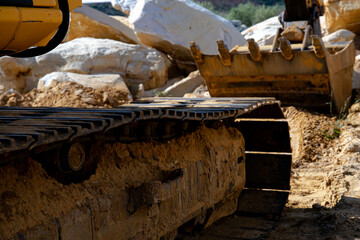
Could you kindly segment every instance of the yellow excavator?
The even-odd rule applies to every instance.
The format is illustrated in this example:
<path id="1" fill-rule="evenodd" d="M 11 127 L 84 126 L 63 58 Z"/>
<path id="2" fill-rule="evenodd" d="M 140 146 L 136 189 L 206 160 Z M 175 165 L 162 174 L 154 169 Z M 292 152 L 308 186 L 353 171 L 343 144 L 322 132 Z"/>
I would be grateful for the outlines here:
<path id="1" fill-rule="evenodd" d="M 5 55 L 9 55 L 15 57 L 29 57 L 41 55 L 52 50 L 62 42 L 67 33 L 69 25 L 70 12 L 77 7 L 82 5 L 82 0 L 2 0 L 0 3 L 0 27 L 1 31 L 0 44 L 0 56 Z"/>
<path id="2" fill-rule="evenodd" d="M 132 161 L 132 152 L 120 151 L 118 156 L 123 158 L 116 167 L 122 179 L 126 179 L 126 186 L 115 180 L 110 192 L 95 183 L 94 187 L 104 193 L 89 202 L 80 202 L 69 211 L 64 211 L 61 216 L 46 214 L 45 220 L 38 221 L 24 229 L 18 227 L 11 229 L 14 237 L 4 237 L 0 229 L 0 239 L 110 239 L 169 239 L 189 237 L 199 230 L 208 229 L 207 233 L 202 233 L 203 239 L 209 239 L 208 234 L 223 239 L 235 237 L 241 239 L 253 235 L 257 238 L 263 236 L 277 224 L 289 194 L 292 157 L 288 124 L 276 98 L 196 98 L 192 99 L 176 98 L 141 99 L 112 109 L 88 109 L 44 107 L 40 108 L 0 107 L 0 168 L 31 159 L 37 160 L 51 177 L 63 184 L 72 184 L 87 180 L 89 185 L 93 184 L 91 176 L 96 170 L 98 161 L 111 163 L 113 155 L 107 158 L 101 152 L 105 143 L 112 144 L 122 144 L 126 147 L 149 146 L 145 144 L 156 144 L 172 150 L 164 162 L 154 155 L 154 159 L 147 162 L 142 157 Z M 81 5 L 81 0 L 0 0 L 0 56 L 29 57 L 40 55 L 52 50 L 63 41 L 68 29 L 70 11 Z M 183 149 L 188 149 L 194 141 L 188 141 L 175 152 L 169 140 L 195 136 L 203 127 L 214 130 L 223 129 L 238 135 L 234 141 L 239 144 L 235 154 L 219 154 L 224 157 L 218 161 L 217 151 L 225 151 L 223 147 L 214 149 L 197 146 L 197 150 L 207 156 L 200 158 L 181 158 Z M 229 215 L 233 224 L 217 224 L 231 229 L 218 231 L 209 226 L 216 221 Z M 6 222 L 18 226 L 15 214 L 4 213 L 3 207 L 0 211 L 1 221 L 6 215 Z M 10 193 L 5 178 L 0 178 L 0 196 Z M 29 203 L 38 205 L 45 204 L 34 193 L 34 197 L 23 200 Z M 135 171 L 144 168 L 150 177 L 139 177 Z M 17 191 L 24 182 L 18 181 L 13 191 Z M 76 211 L 77 207 L 86 205 L 87 210 Z M 239 231 L 232 233 L 234 224 Z M 248 227 L 247 222 L 255 223 Z M 75 210 L 77 216 L 71 215 Z M 15 165 L 20 168 L 26 165 Z M 67 196 L 71 198 L 71 191 Z M 104 201 L 105 196 L 110 198 Z"/>
<path id="3" fill-rule="evenodd" d="M 288 124 L 275 96 L 286 103 L 323 105 L 332 98 L 338 111 L 351 93 L 351 77 L 354 58 L 354 47 L 352 43 L 326 46 L 322 43 L 319 25 L 320 8 L 313 0 L 286 0 L 286 11 L 282 16 L 283 28 L 278 31 L 272 46 L 259 47 L 253 40 L 249 40 L 249 47 L 238 47 L 229 51 L 222 41 L 218 41 L 219 55 L 203 55 L 193 42 L 191 49 L 196 63 L 208 86 L 211 95 L 218 98 L 196 99 L 168 98 L 143 99 L 112 109 L 40 108 L 0 107 L 0 167 L 29 158 L 38 160 L 50 176 L 65 184 L 77 183 L 88 179 L 89 186 L 95 181 L 88 177 L 95 172 L 97 161 L 110 161 L 100 154 L 104 143 L 121 143 L 126 148 L 139 148 L 137 144 L 148 143 L 169 146 L 169 139 L 188 136 L 204 127 L 214 129 L 226 128 L 238 135 L 239 148 L 236 154 L 223 154 L 221 160 L 217 160 L 218 151 L 225 151 L 223 146 L 213 149 L 197 147 L 207 156 L 203 158 L 185 158 L 178 164 L 169 153 L 163 161 L 154 155 L 154 161 L 147 161 L 143 156 L 132 162 L 132 152 L 119 150 L 113 157 L 122 179 L 126 179 L 126 186 L 112 185 L 117 191 L 108 191 L 97 182 L 92 188 L 101 188 L 101 197 L 90 197 L 91 201 L 78 202 L 74 209 L 80 211 L 64 211 L 61 216 L 46 213 L 46 218 L 25 229 L 12 229 L 14 236 L 8 239 L 160 239 L 189 238 L 198 230 L 206 230 L 192 239 L 260 239 L 276 226 L 289 194 L 292 157 Z M 40 55 L 52 50 L 63 41 L 68 29 L 70 10 L 82 5 L 80 0 L 0 0 L 0 56 L 29 57 Z M 18 226 L 14 214 L 4 213 L 0 212 L 12 226 Z M 136 169 L 144 168 L 150 177 L 138 177 Z M 290 39 L 292 32 L 286 30 L 293 27 L 301 36 Z M 25 199 L 40 206 L 42 197 Z M 192 141 L 187 141 L 180 151 L 187 148 Z M 9 190 L 0 196 L 11 195 Z M 172 154 L 182 156 L 179 151 Z"/>

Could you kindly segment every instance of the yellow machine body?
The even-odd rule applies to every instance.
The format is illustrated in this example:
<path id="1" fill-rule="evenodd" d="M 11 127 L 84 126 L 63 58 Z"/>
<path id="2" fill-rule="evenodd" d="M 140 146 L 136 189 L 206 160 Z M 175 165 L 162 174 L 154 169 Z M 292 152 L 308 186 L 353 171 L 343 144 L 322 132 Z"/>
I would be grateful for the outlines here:
<path id="1" fill-rule="evenodd" d="M 59 8 L 58 0 L 21 0 L 17 1 L 8 1 L 4 3 L 0 3 L 0 27 L 1 31 L 0 44 L 0 51 L 13 52 L 20 52 L 34 46 L 45 46 L 56 32 L 63 20 L 63 16 L 62 12 Z M 70 11 L 77 7 L 81 6 L 81 0 L 67 0 L 69 5 L 69 11 Z"/>

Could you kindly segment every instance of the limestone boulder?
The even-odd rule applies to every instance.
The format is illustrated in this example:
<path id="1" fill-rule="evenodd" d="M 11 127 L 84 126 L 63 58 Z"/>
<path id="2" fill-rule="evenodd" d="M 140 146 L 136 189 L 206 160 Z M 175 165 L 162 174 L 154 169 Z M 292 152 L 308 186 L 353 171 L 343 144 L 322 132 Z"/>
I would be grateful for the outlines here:
<path id="1" fill-rule="evenodd" d="M 127 15 L 129 15 L 131 10 L 135 7 L 137 1 L 135 0 L 111 0 L 112 6 L 116 9 L 126 14 Z"/>
<path id="2" fill-rule="evenodd" d="M 111 17 L 93 8 L 87 6 L 83 6 L 75 9 L 71 14 L 71 18 L 68 36 L 68 41 L 75 39 L 75 38 L 88 37 L 117 40 L 123 42 L 131 44 L 141 44 L 136 36 L 134 31 L 130 25 Z"/>
<path id="3" fill-rule="evenodd" d="M 211 97 L 206 85 L 201 85 L 195 89 L 192 93 L 188 93 L 183 96 L 185 98 L 209 98 Z"/>
<path id="4" fill-rule="evenodd" d="M 340 29 L 347 29 L 357 34 L 360 34 L 360 0 L 324 0 L 326 26 L 329 33 L 335 32 Z"/>
<path id="5" fill-rule="evenodd" d="M 165 96 L 178 97 L 182 97 L 186 94 L 188 93 L 192 93 L 195 89 L 201 85 L 206 85 L 205 81 L 198 71 L 194 71 L 196 72 L 193 72 L 187 77 L 176 83 L 164 90 L 162 94 Z"/>
<path id="6" fill-rule="evenodd" d="M 348 30 L 344 29 L 341 29 L 328 35 L 322 38 L 325 43 L 330 43 L 345 42 L 353 40 L 356 36 L 357 35 Z"/>
<path id="7" fill-rule="evenodd" d="M 241 24 L 243 23 L 239 20 L 230 20 L 231 22 L 238 31 L 241 32 L 247 29 L 247 26 L 245 24 Z"/>
<path id="8" fill-rule="evenodd" d="M 284 37 L 291 42 L 302 42 L 304 36 L 304 32 L 299 28 L 295 25 L 294 24 L 284 30 L 281 34 L 282 37 Z"/>
<path id="9" fill-rule="evenodd" d="M 122 78 L 119 74 L 96 74 L 92 75 L 82 74 L 67 72 L 54 72 L 45 75 L 39 80 L 37 89 L 43 89 L 51 86 L 53 81 L 62 82 L 74 82 L 85 87 L 93 88 L 94 89 L 98 89 L 110 87 L 121 90 L 126 93 L 131 94 L 127 86 Z"/>
<path id="10" fill-rule="evenodd" d="M 243 31 L 242 34 L 246 39 L 252 38 L 260 45 L 271 45 L 276 34 L 278 28 L 282 27 L 279 21 L 277 16 L 275 16 L 257 24 Z"/>
<path id="11" fill-rule="evenodd" d="M 84 74 L 117 73 L 121 75 L 128 86 L 135 84 L 143 84 L 146 89 L 161 87 L 167 82 L 168 76 L 167 69 L 171 65 L 165 54 L 150 48 L 107 39 L 83 38 L 78 38 L 71 41 L 59 45 L 57 48 L 46 54 L 32 58 L 22 60 L 25 66 L 24 71 L 30 69 L 24 76 L 26 83 L 26 89 L 30 90 L 36 87 L 40 78 L 49 73 L 58 71 L 63 72 L 70 72 Z M 11 72 L 11 69 L 6 70 Z"/>
<path id="12" fill-rule="evenodd" d="M 270 45 L 273 43 L 273 39 L 274 39 L 277 32 L 277 29 L 282 27 L 278 19 L 278 16 L 275 16 L 248 28 L 240 33 L 247 39 L 252 38 L 260 45 Z M 320 22 L 322 32 L 325 29 L 323 17 L 320 17 Z M 294 35 L 295 32 L 296 34 L 297 35 L 303 35 L 298 31 L 293 32 L 289 35 Z M 295 36 L 290 36 L 293 37 Z"/>
<path id="13" fill-rule="evenodd" d="M 144 91 L 143 93 L 137 95 L 136 98 L 142 98 L 151 97 L 162 96 L 164 91 L 170 87 L 185 78 L 182 76 L 180 77 L 176 77 L 168 80 L 166 84 L 162 87 L 154 89 Z"/>
<path id="14" fill-rule="evenodd" d="M 193 61 L 189 48 L 190 41 L 195 41 L 203 53 L 208 54 L 218 54 L 216 40 L 222 39 L 230 50 L 236 45 L 245 45 L 246 41 L 239 31 L 235 28 L 231 22 L 219 16 L 189 0 L 180 0 L 176 1 L 170 0 L 138 0 L 135 6 L 130 13 L 129 20 L 134 27 L 136 33 L 141 42 L 164 52 L 168 54 L 177 60 L 194 62 Z"/>
<path id="15" fill-rule="evenodd" d="M 23 92 L 26 87 L 26 75 L 30 73 L 31 69 L 23 63 L 22 59 L 17 59 L 10 57 L 5 56 L 0 58 L 0 94 L 9 90 L 12 89 L 18 92 Z"/>

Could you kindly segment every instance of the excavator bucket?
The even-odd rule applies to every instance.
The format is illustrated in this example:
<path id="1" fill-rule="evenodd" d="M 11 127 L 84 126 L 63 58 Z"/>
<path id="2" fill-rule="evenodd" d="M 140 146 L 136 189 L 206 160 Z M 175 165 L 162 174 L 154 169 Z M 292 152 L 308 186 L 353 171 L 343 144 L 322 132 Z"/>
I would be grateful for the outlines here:
<path id="1" fill-rule="evenodd" d="M 350 98 L 352 90 L 352 76 L 355 57 L 354 42 L 346 42 L 326 45 L 322 42 L 319 16 L 323 14 L 319 0 L 285 0 L 285 9 L 278 18 L 282 26 L 277 32 L 272 45 L 260 46 L 252 39 L 248 39 L 248 46 L 236 47 L 229 50 L 222 40 L 217 41 L 219 55 L 203 55 L 194 42 L 190 46 L 193 57 L 201 74 L 206 81 L 211 97 L 275 97 L 284 105 L 291 105 L 317 109 L 329 108 L 330 103 L 333 110 L 339 112 L 348 106 L 347 102 Z"/>
<path id="2" fill-rule="evenodd" d="M 203 55 L 193 41 L 191 44 L 191 50 L 199 71 L 206 81 L 211 97 L 275 97 L 284 105 L 289 105 L 313 108 L 328 108 L 331 101 L 334 110 L 339 111 L 345 105 L 352 91 L 352 77 L 355 54 L 353 42 L 326 46 L 318 36 L 312 35 L 312 44 L 304 49 L 303 44 L 292 44 L 282 36 L 278 40 L 278 48 L 275 44 L 268 46 L 258 46 L 252 39 L 248 40 L 248 46 L 236 47 L 229 51 L 222 41 L 217 41 L 219 53 L 218 55 Z"/>

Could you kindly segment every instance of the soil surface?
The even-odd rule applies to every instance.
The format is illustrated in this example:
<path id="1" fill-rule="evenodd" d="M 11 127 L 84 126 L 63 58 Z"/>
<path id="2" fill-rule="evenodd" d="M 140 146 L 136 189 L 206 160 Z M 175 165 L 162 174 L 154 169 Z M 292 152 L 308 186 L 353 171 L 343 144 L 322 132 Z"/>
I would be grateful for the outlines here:
<path id="1" fill-rule="evenodd" d="M 65 107 L 88 108 L 107 108 L 116 107 L 129 101 L 131 97 L 129 97 L 127 93 L 120 89 L 112 88 L 112 87 L 96 89 L 84 86 L 71 82 L 59 82 L 53 81 L 50 87 L 42 89 L 34 89 L 24 95 L 17 92 L 7 92 L 0 95 L 0 106 L 36 107 Z"/>
<path id="2" fill-rule="evenodd" d="M 303 111 L 290 107 L 285 111 L 289 120 L 291 132 L 293 153 L 293 162 L 291 182 L 291 192 L 280 223 L 276 229 L 269 233 L 268 239 L 352 239 L 360 237 L 360 114 L 358 105 L 353 105 L 351 112 L 345 120 L 338 120 L 334 117 L 312 112 Z"/>

